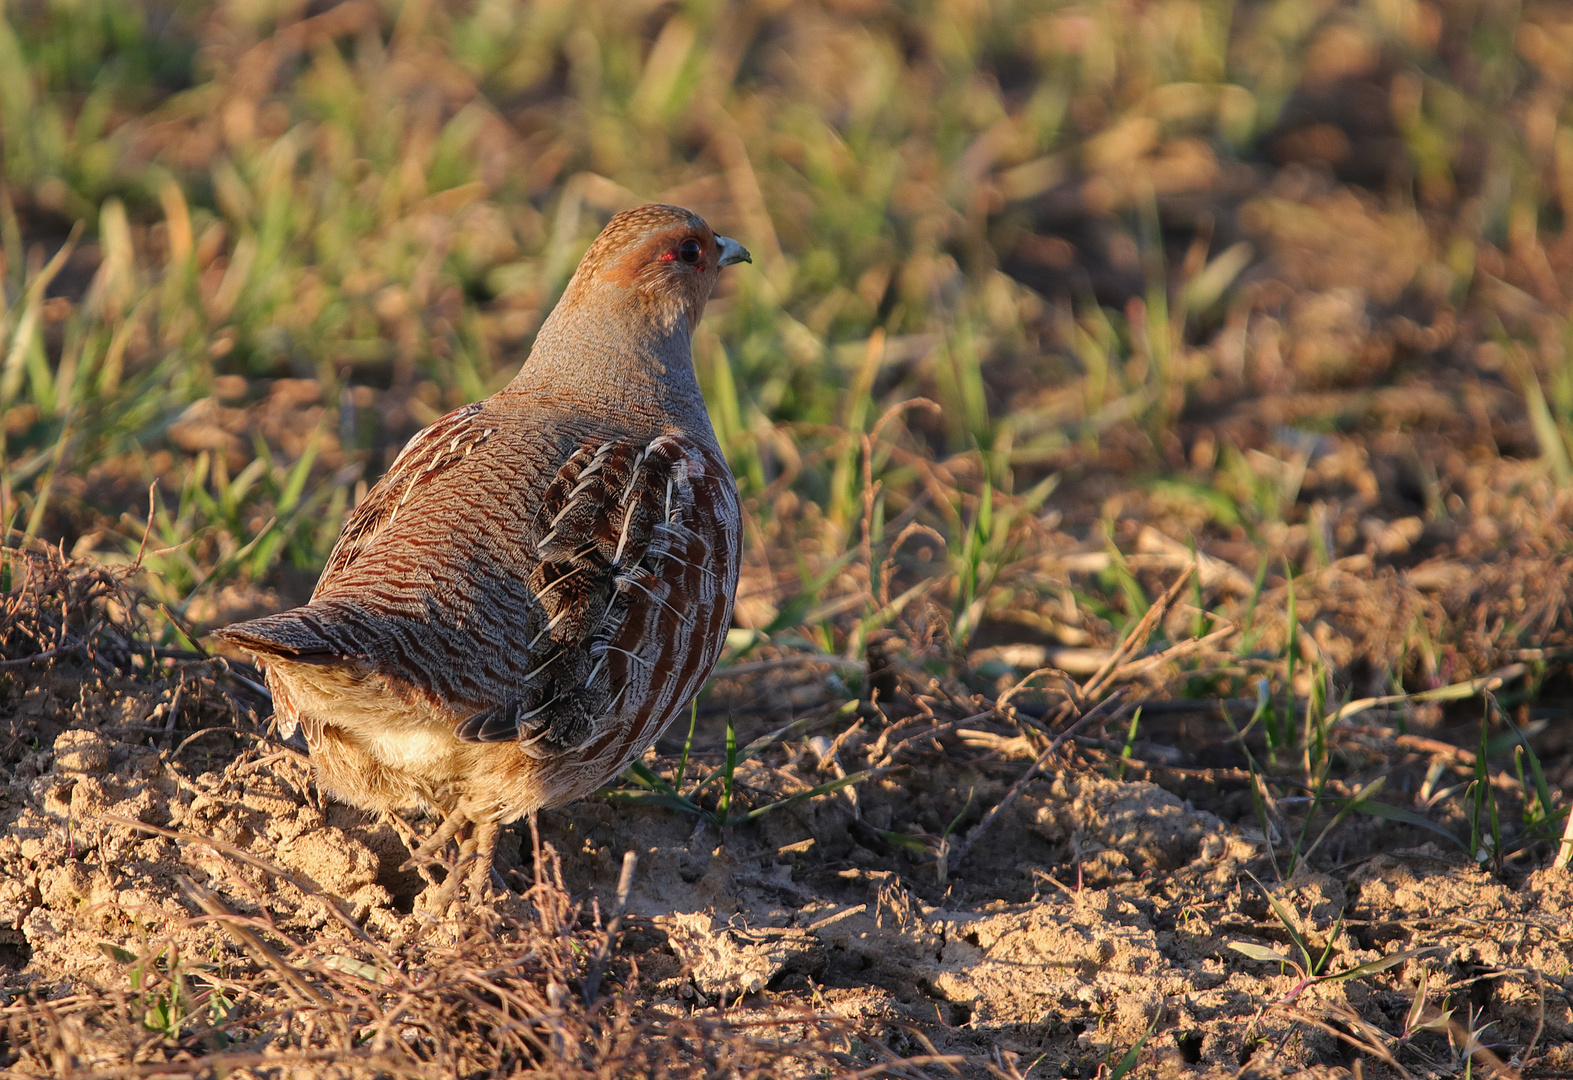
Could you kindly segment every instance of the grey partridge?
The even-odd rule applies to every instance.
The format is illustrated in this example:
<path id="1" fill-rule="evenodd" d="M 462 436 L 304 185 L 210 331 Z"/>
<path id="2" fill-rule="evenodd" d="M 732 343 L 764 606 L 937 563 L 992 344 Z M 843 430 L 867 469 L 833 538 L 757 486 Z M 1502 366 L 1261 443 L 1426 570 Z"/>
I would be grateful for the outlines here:
<path id="1" fill-rule="evenodd" d="M 716 440 L 692 364 L 691 339 L 723 266 L 752 260 L 745 249 L 681 207 L 652 204 L 617 214 L 592 243 L 516 377 L 495 396 L 455 409 L 415 436 L 348 519 L 307 605 L 219 630 L 214 635 L 255 655 L 264 667 L 281 728 L 303 728 L 319 781 L 333 795 L 366 811 L 433 810 L 445 818 L 423 854 L 459 835 L 473 885 L 485 888 L 500 826 L 585 796 L 627 767 L 696 696 L 717 661 L 731 618 L 741 554 L 741 511 L 735 483 Z"/>

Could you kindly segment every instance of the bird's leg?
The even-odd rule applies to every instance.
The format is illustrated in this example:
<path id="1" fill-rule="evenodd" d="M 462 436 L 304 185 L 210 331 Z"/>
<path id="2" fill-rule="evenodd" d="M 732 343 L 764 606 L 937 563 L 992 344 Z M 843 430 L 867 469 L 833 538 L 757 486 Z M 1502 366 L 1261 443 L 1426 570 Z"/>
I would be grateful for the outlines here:
<path id="1" fill-rule="evenodd" d="M 494 820 L 476 822 L 471 835 L 465 846 L 474 862 L 468 869 L 468 888 L 472 901 L 479 902 L 487 896 L 488 888 L 494 875 L 495 853 L 501 826 Z"/>
<path id="2" fill-rule="evenodd" d="M 455 811 L 449 820 L 461 818 L 464 824 L 452 830 L 450 837 L 457 834 L 459 838 L 459 855 L 436 895 L 430 910 L 439 914 L 451 914 L 459 898 L 460 886 L 465 877 L 466 865 L 473 857 L 477 849 L 476 831 L 477 825 L 469 820 L 461 811 Z"/>
<path id="3" fill-rule="evenodd" d="M 528 819 L 532 845 L 532 867 L 536 887 L 542 886 L 545 882 L 541 841 L 538 825 L 538 813 L 533 810 L 528 813 Z"/>
<path id="4" fill-rule="evenodd" d="M 469 819 L 462 806 L 450 811 L 437 831 L 413 853 L 410 859 L 400 869 L 407 869 L 435 861 L 435 856 L 448 841 L 454 838 L 465 825 L 469 823 Z"/>
<path id="5" fill-rule="evenodd" d="M 478 845 L 477 831 L 480 827 L 479 823 L 471 823 L 466 830 L 460 843 L 458 857 L 440 895 L 438 910 L 451 912 L 454 905 L 460 903 L 461 887 L 466 881 L 470 863 L 474 860 Z"/>
<path id="6" fill-rule="evenodd" d="M 401 816 L 391 811 L 386 811 L 383 816 L 405 844 L 408 850 L 413 853 L 419 850 L 421 846 L 417 833 Z M 399 869 L 404 870 L 413 867 L 429 887 L 437 884 L 431 873 L 425 860 L 417 861 L 413 854 Z"/>
<path id="7" fill-rule="evenodd" d="M 455 907 L 466 903 L 480 907 L 487 897 L 500 827 L 495 821 L 476 821 L 466 818 L 466 824 L 461 837 L 459 855 L 448 878 L 437 895 L 433 910 L 453 914 Z"/>

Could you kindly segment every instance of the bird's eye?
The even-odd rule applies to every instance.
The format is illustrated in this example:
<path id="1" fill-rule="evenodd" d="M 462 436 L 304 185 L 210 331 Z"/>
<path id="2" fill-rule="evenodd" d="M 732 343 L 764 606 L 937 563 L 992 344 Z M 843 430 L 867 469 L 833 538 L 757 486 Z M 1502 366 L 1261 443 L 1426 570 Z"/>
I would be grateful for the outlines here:
<path id="1" fill-rule="evenodd" d="M 686 264 L 693 265 L 700 262 L 703 252 L 703 247 L 697 239 L 690 237 L 681 243 L 677 251 L 678 257 Z"/>

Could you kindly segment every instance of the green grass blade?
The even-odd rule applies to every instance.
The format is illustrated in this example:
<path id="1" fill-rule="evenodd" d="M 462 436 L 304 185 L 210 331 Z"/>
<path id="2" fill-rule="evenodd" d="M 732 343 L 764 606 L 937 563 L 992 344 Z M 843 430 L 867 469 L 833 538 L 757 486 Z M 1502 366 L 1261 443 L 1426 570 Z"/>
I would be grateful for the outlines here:
<path id="1" fill-rule="evenodd" d="M 1392 954 L 1377 960 L 1366 962 L 1348 970 L 1324 976 L 1318 981 L 1329 982 L 1343 982 L 1384 971 L 1415 958 L 1436 951 L 1436 947 L 1406 950 Z"/>
<path id="2" fill-rule="evenodd" d="M 727 824 L 743 824 L 752 821 L 769 812 L 798 803 L 854 785 L 879 774 L 881 770 L 865 770 L 819 784 L 805 791 L 797 793 L 780 800 L 755 808 L 740 816 L 725 822 Z"/>
<path id="3" fill-rule="evenodd" d="M 729 715 L 726 730 L 726 755 L 723 774 L 723 788 L 717 817 L 719 824 L 726 825 L 729 819 L 734 789 L 736 767 L 739 761 L 735 727 Z"/>
<path id="4" fill-rule="evenodd" d="M 1386 777 L 1382 776 L 1365 785 L 1349 799 L 1340 801 L 1341 805 L 1333 820 L 1324 828 L 1310 848 L 1304 854 L 1303 859 L 1308 859 L 1337 826 L 1351 814 L 1357 811 L 1364 802 L 1379 791 L 1385 783 Z M 1318 787 L 1318 799 L 1322 788 Z"/>
<path id="5" fill-rule="evenodd" d="M 1289 911 L 1254 875 L 1247 871 L 1247 873 L 1262 891 L 1272 911 L 1283 925 L 1304 960 L 1306 970 L 1310 972 L 1313 960 L 1308 946 Z"/>
<path id="6" fill-rule="evenodd" d="M 1134 1045 L 1122 1056 L 1120 1060 L 1108 1074 L 1107 1080 L 1122 1080 L 1137 1064 L 1140 1053 L 1154 1032 L 1163 1014 L 1163 1009 L 1160 1005 L 1146 1030 Z"/>
<path id="7" fill-rule="evenodd" d="M 1240 953 L 1256 961 L 1286 965 L 1292 965 L 1293 961 L 1286 955 L 1268 947 L 1249 942 L 1227 942 L 1227 948 Z"/>
<path id="8" fill-rule="evenodd" d="M 697 721 L 697 712 L 698 698 L 691 703 L 690 722 L 672 786 L 677 792 L 681 791 L 690 757 Z"/>
<path id="9" fill-rule="evenodd" d="M 1473 850 L 1471 845 L 1432 820 L 1413 810 L 1373 800 L 1362 800 L 1350 807 L 1356 812 L 1371 817 L 1400 822 L 1422 828 L 1446 839 L 1464 851 L 1468 852 Z M 1352 799 L 1343 802 L 1353 803 Z"/>

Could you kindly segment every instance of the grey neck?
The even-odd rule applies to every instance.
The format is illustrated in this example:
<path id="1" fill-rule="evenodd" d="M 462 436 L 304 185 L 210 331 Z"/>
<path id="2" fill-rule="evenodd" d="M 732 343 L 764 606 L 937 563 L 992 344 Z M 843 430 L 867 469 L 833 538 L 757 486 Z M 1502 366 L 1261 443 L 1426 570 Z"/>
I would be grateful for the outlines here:
<path id="1" fill-rule="evenodd" d="M 709 418 L 693 366 L 690 327 L 685 313 L 672 318 L 618 318 L 628 312 L 628 296 L 622 294 L 620 304 L 601 304 L 584 297 L 572 297 L 573 285 L 543 323 L 530 354 L 504 393 L 545 394 L 593 414 L 597 412 L 620 419 L 645 421 L 657 426 L 675 424 L 697 432 L 710 430 Z"/>

